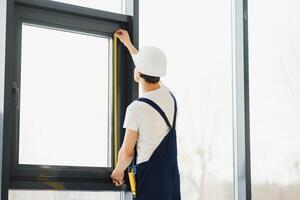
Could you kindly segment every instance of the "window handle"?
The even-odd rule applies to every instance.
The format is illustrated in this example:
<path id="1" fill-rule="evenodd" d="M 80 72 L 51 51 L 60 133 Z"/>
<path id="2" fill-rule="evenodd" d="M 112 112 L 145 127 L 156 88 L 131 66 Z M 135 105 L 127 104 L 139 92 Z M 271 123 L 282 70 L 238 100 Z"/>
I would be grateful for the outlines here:
<path id="1" fill-rule="evenodd" d="M 16 82 L 14 81 L 12 84 L 12 89 L 15 101 L 16 101 L 16 109 L 19 110 L 20 108 L 20 91 L 19 87 L 18 87 Z"/>

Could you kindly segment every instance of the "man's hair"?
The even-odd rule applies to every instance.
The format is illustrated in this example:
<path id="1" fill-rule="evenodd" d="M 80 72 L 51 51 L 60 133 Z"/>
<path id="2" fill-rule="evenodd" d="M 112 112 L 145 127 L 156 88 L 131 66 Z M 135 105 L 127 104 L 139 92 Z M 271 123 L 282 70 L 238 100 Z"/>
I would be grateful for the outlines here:
<path id="1" fill-rule="evenodd" d="M 146 82 L 154 84 L 159 82 L 160 81 L 160 77 L 151 76 L 140 73 L 140 77 L 144 79 L 145 79 Z"/>

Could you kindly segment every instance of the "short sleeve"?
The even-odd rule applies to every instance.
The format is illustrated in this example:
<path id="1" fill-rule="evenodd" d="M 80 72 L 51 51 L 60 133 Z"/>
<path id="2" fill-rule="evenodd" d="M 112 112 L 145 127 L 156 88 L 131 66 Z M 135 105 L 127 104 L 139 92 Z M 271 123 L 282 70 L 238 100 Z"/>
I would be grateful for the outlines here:
<path id="1" fill-rule="evenodd" d="M 139 117 L 140 117 L 138 113 L 139 113 L 137 109 L 139 108 L 134 104 L 132 103 L 127 107 L 124 121 L 123 126 L 123 128 L 127 128 L 132 130 L 137 131 L 139 130 Z"/>

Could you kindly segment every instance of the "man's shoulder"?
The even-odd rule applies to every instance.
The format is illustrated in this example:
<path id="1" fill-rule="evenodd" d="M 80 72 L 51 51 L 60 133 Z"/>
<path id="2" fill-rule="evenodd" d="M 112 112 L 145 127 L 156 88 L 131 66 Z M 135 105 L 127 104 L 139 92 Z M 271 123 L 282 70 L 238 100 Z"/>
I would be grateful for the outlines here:
<path id="1" fill-rule="evenodd" d="M 143 109 L 144 108 L 144 104 L 136 99 L 137 100 L 135 100 L 128 105 L 127 110 L 134 111 L 139 111 Z"/>

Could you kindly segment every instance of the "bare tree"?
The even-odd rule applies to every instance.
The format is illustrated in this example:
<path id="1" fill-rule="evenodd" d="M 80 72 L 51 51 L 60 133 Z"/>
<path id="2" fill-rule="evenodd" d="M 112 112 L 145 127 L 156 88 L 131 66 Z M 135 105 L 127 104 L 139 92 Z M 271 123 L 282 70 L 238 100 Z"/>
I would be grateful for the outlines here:
<path id="1" fill-rule="evenodd" d="M 213 158 L 213 152 L 215 147 L 215 143 L 217 139 L 220 127 L 221 122 L 221 118 L 219 117 L 220 113 L 223 113 L 224 106 L 220 104 L 218 96 L 220 88 L 222 88 L 221 83 L 218 79 L 223 76 L 222 72 L 218 71 L 215 75 L 215 81 L 213 81 L 210 89 L 207 95 L 207 105 L 204 105 L 207 112 L 205 116 L 204 114 L 200 120 L 200 123 L 203 123 L 203 130 L 201 136 L 196 154 L 200 159 L 200 166 L 201 170 L 200 174 L 199 193 L 199 199 L 203 200 L 207 197 L 205 190 L 207 183 L 207 176 L 209 171 L 208 168 Z M 209 123 L 206 123 L 208 119 Z"/>

